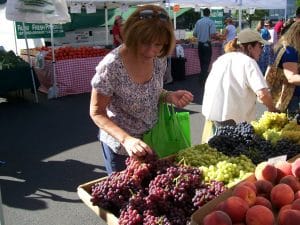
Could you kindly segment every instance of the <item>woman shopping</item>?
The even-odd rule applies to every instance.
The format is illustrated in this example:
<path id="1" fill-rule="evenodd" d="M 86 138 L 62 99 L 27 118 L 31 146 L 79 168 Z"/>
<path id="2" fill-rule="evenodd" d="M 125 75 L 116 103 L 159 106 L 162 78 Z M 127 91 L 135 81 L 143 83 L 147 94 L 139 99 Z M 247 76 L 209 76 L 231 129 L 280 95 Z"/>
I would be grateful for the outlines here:
<path id="1" fill-rule="evenodd" d="M 207 121 L 212 121 L 212 123 L 214 130 L 220 126 L 231 125 L 245 121 L 250 122 L 256 118 L 256 102 L 257 98 L 267 107 L 269 111 L 276 111 L 266 83 L 256 61 L 259 59 L 264 44 L 268 44 L 262 38 L 258 32 L 249 29 L 245 29 L 237 34 L 237 38 L 229 42 L 225 47 L 225 54 L 219 57 L 213 64 L 212 69 L 205 84 L 205 88 L 202 108 L 202 112 Z"/>
<path id="2" fill-rule="evenodd" d="M 291 113 L 296 112 L 300 109 L 300 79 L 299 68 L 300 68 L 299 64 L 300 60 L 299 56 L 300 52 L 300 22 L 294 22 L 288 30 L 279 40 L 277 44 L 274 49 L 277 57 L 279 52 L 283 47 L 283 54 L 279 62 L 278 67 L 282 69 L 286 79 L 286 82 L 295 90 L 288 94 L 282 94 L 287 98 L 279 100 L 283 102 L 276 102 L 276 105 L 284 104 L 283 109 Z"/>
<path id="3" fill-rule="evenodd" d="M 96 68 L 96 73 L 91 81 L 92 89 L 90 104 L 90 115 L 96 125 L 100 128 L 99 137 L 101 143 L 106 169 L 108 174 L 125 169 L 125 159 L 129 156 L 140 156 L 153 153 L 152 149 L 141 139 L 143 135 L 155 125 L 158 115 L 158 104 L 160 99 L 181 108 L 186 106 L 193 100 L 193 96 L 189 91 L 181 90 L 170 92 L 163 89 L 163 82 L 167 64 L 166 57 L 174 51 L 175 41 L 174 32 L 171 21 L 166 11 L 161 7 L 153 5 L 145 5 L 138 8 L 126 21 L 123 28 L 124 43 L 109 53 L 99 64 Z"/>

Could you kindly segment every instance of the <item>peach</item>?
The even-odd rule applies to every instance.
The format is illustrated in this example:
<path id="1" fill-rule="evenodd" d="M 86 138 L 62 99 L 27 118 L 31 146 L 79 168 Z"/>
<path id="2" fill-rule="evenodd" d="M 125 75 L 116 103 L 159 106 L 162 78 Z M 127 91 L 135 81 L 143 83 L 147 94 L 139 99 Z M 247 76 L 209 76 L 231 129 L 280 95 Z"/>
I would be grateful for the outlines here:
<path id="1" fill-rule="evenodd" d="M 292 202 L 291 207 L 291 209 L 298 210 L 300 210 L 300 199 L 296 199 L 296 200 Z"/>
<path id="2" fill-rule="evenodd" d="M 295 200 L 300 198 L 300 189 L 299 191 L 295 192 Z"/>
<path id="3" fill-rule="evenodd" d="M 236 187 L 239 186 L 245 185 L 249 187 L 256 193 L 257 193 L 257 190 L 255 185 L 254 182 L 247 181 L 243 181 L 239 183 L 238 183 Z"/>
<path id="4" fill-rule="evenodd" d="M 222 206 L 222 210 L 228 214 L 231 219 L 233 223 L 237 223 L 242 222 L 244 221 L 245 215 L 249 207 L 247 202 L 241 198 L 236 196 L 232 196 L 230 197 L 224 201 L 224 205 Z"/>
<path id="5" fill-rule="evenodd" d="M 284 183 L 288 185 L 292 188 L 294 192 L 298 192 L 296 191 L 300 190 L 300 183 L 299 181 L 295 176 L 291 175 L 286 175 L 288 176 L 284 176 L 283 179 L 282 177 L 279 183 Z"/>
<path id="6" fill-rule="evenodd" d="M 275 223 L 275 218 L 273 212 L 268 208 L 264 206 L 260 205 L 254 205 L 254 206 L 248 209 L 245 220 L 247 225 L 274 225 Z"/>
<path id="7" fill-rule="evenodd" d="M 275 182 L 277 175 L 277 170 L 274 165 L 271 164 L 267 162 L 262 162 L 258 164 L 255 169 L 255 173 L 254 173 L 257 180 L 267 180 L 273 183 Z"/>
<path id="8" fill-rule="evenodd" d="M 272 210 L 272 205 L 270 201 L 266 198 L 262 196 L 257 196 L 256 198 L 255 205 L 262 205 Z"/>
<path id="9" fill-rule="evenodd" d="M 283 211 L 290 209 L 291 209 L 292 204 L 291 206 L 291 204 L 286 204 L 288 205 L 283 205 L 285 206 L 281 207 L 278 213 L 279 216 Z"/>
<path id="10" fill-rule="evenodd" d="M 264 180 L 258 180 L 253 184 L 255 184 L 257 191 L 257 196 L 263 196 L 267 198 L 268 199 L 270 198 L 270 194 L 273 187 L 273 185 L 270 181 Z"/>
<path id="11" fill-rule="evenodd" d="M 232 222 L 230 218 L 225 212 L 221 211 L 213 211 L 205 216 L 203 220 L 203 225 L 232 225 Z"/>
<path id="12" fill-rule="evenodd" d="M 300 158 L 297 158 L 292 164 L 292 173 L 295 177 L 300 178 Z"/>
<path id="13" fill-rule="evenodd" d="M 278 183 L 282 177 L 289 175 L 292 175 L 292 168 L 291 170 L 292 166 L 291 163 L 290 163 L 286 161 L 279 161 L 274 164 L 275 168 L 277 168 L 277 173 L 276 182 Z"/>
<path id="14" fill-rule="evenodd" d="M 281 183 L 274 186 L 271 191 L 270 197 L 272 205 L 278 208 L 280 208 L 285 205 L 292 203 L 294 199 L 294 192 L 290 186 L 286 184 Z"/>
<path id="15" fill-rule="evenodd" d="M 248 186 L 244 185 L 239 185 L 235 187 L 233 191 L 233 196 L 237 196 L 243 199 L 247 202 L 250 207 L 255 204 L 256 198 L 256 194 L 254 190 Z"/>
<path id="16" fill-rule="evenodd" d="M 299 210 L 287 209 L 285 210 L 280 212 L 278 216 L 278 225 L 299 225 L 300 217 L 300 212 Z"/>

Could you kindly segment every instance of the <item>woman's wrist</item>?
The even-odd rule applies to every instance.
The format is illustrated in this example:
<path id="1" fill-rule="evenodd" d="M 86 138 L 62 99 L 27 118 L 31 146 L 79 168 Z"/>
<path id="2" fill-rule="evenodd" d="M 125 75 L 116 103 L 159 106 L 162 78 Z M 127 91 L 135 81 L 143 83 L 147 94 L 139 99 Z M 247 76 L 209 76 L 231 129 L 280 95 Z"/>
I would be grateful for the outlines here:
<path id="1" fill-rule="evenodd" d="M 170 95 L 172 92 L 173 91 L 168 91 L 163 89 L 160 95 L 160 101 L 167 103 L 166 102 L 172 103 L 170 101 Z"/>

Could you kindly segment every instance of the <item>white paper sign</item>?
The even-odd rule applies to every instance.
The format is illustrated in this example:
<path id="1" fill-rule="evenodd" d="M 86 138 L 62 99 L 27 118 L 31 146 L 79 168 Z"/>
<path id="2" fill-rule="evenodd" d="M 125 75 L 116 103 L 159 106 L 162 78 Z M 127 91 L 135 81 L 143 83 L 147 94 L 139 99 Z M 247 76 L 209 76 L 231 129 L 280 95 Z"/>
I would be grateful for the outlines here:
<path id="1" fill-rule="evenodd" d="M 70 13 L 81 13 L 82 4 L 81 3 L 77 3 L 73 2 L 72 4 L 71 2 L 70 9 Z"/>
<path id="2" fill-rule="evenodd" d="M 96 13 L 96 8 L 95 4 L 91 3 L 89 3 L 85 5 L 86 11 L 87 14 Z"/>
<path id="3" fill-rule="evenodd" d="M 286 161 L 287 159 L 287 155 L 280 155 L 282 156 L 273 157 L 268 159 L 268 163 L 272 164 L 273 166 L 276 162 L 281 161 Z"/>

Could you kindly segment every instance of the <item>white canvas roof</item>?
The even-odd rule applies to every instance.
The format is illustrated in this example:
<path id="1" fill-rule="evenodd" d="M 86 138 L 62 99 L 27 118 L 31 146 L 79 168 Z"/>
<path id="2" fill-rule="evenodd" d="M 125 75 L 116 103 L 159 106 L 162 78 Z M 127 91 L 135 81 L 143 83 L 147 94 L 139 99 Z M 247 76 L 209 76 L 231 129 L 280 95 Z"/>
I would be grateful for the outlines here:
<path id="1" fill-rule="evenodd" d="M 201 7 L 218 7 L 237 8 L 241 8 L 245 9 L 249 8 L 264 9 L 285 9 L 286 7 L 286 1 L 284 0 L 272 0 L 268 1 L 264 0 L 169 0 L 168 3 L 174 4 L 185 5 L 183 4 L 193 5 L 197 5 Z"/>

